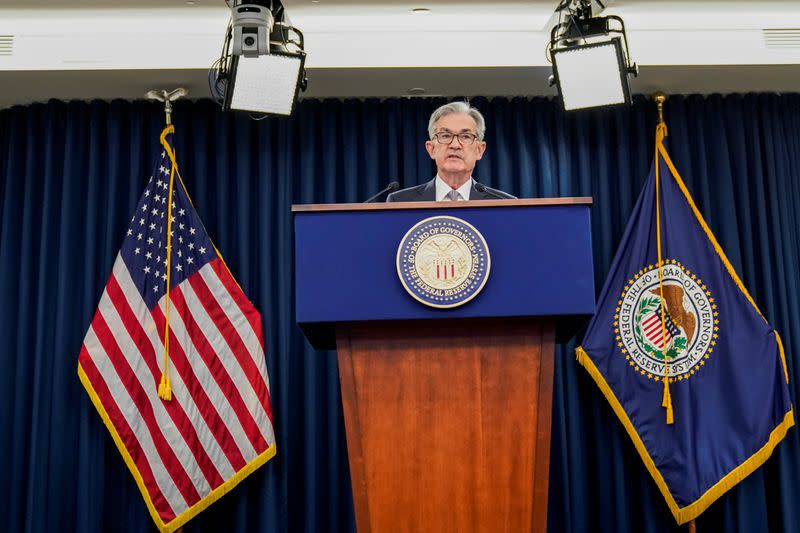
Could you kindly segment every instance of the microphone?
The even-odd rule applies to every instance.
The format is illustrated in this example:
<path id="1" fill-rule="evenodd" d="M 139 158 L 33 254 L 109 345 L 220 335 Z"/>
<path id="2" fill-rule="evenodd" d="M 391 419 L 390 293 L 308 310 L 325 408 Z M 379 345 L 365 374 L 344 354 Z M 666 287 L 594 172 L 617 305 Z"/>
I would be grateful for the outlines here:
<path id="1" fill-rule="evenodd" d="M 498 199 L 507 199 L 507 197 L 501 195 L 488 188 L 484 185 L 480 183 L 476 183 L 475 186 L 476 190 L 481 193 L 486 194 Z"/>
<path id="2" fill-rule="evenodd" d="M 372 203 L 374 202 L 383 195 L 398 189 L 400 186 L 398 181 L 392 181 L 383 189 L 362 203 Z"/>

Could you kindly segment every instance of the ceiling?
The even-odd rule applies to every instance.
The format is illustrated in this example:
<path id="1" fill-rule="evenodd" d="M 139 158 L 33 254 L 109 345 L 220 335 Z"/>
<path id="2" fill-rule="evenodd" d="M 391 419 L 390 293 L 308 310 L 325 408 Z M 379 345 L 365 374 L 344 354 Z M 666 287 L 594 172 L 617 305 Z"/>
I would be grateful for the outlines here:
<path id="1" fill-rule="evenodd" d="M 520 0 L 512 1 L 432 0 L 378 2 L 374 0 L 284 0 L 286 12 L 305 35 L 309 84 L 305 97 L 384 97 L 417 95 L 472 96 L 553 95 L 555 90 L 546 83 L 551 70 L 544 53 L 557 1 Z M 207 70 L 218 54 L 230 11 L 223 0 L 27 0 L 23 2 L 0 1 L 0 107 L 46 100 L 141 98 L 147 90 L 187 87 L 192 98 L 208 98 Z M 800 1 L 778 0 L 760 2 L 724 1 L 619 0 L 606 2 L 606 12 L 621 15 L 626 22 L 632 58 L 640 67 L 640 76 L 632 82 L 634 92 L 647 94 L 660 89 L 670 94 L 755 91 L 800 92 Z M 429 8 L 429 14 L 413 14 L 412 8 Z"/>

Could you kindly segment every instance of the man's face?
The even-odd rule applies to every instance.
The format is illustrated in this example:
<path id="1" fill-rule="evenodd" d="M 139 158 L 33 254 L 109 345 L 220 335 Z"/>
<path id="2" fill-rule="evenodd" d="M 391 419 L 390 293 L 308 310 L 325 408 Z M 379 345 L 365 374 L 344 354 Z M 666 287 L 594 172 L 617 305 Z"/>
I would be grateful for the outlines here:
<path id="1" fill-rule="evenodd" d="M 431 158 L 435 160 L 439 176 L 457 174 L 464 174 L 467 178 L 472 172 L 477 160 L 481 159 L 487 144 L 476 139 L 472 144 L 464 144 L 455 136 L 449 145 L 440 143 L 436 140 L 430 140 L 426 142 L 426 148 Z M 452 113 L 444 116 L 437 121 L 435 133 L 446 132 L 456 135 L 460 133 L 470 133 L 477 136 L 477 126 L 475 120 L 467 114 L 459 113 Z"/>

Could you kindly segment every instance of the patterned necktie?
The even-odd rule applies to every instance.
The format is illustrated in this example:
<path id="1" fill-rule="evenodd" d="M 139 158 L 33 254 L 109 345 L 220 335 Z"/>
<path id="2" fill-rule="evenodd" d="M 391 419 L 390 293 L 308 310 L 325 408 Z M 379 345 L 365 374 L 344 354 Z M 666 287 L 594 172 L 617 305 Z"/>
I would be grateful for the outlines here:
<path id="1" fill-rule="evenodd" d="M 458 191 L 453 189 L 449 191 L 445 197 L 447 199 L 451 201 L 457 201 L 461 199 L 461 195 Z"/>

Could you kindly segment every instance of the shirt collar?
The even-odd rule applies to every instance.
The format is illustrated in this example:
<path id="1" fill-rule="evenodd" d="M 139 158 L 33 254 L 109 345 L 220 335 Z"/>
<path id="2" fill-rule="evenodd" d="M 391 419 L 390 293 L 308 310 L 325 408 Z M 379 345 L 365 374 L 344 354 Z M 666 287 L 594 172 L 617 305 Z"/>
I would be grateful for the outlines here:
<path id="1" fill-rule="evenodd" d="M 436 197 L 436 201 L 443 201 L 452 188 L 448 184 L 443 181 L 441 177 L 437 174 L 435 179 Z M 472 188 L 474 180 L 471 176 L 464 184 L 457 189 L 463 199 L 468 201 L 470 198 L 470 192 Z"/>

